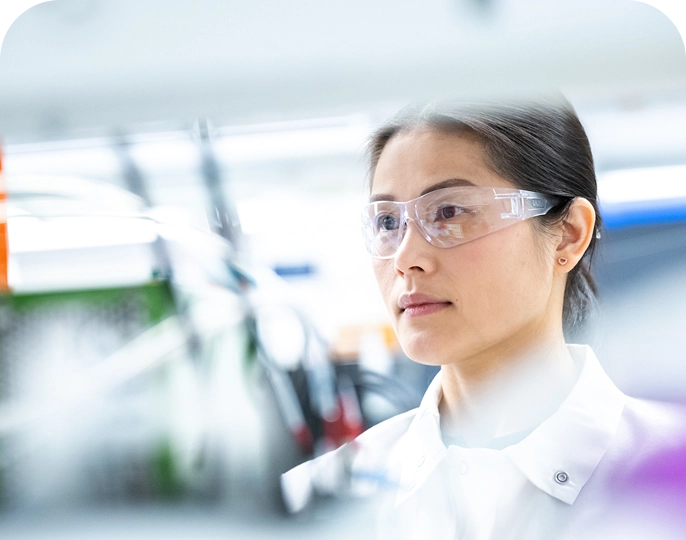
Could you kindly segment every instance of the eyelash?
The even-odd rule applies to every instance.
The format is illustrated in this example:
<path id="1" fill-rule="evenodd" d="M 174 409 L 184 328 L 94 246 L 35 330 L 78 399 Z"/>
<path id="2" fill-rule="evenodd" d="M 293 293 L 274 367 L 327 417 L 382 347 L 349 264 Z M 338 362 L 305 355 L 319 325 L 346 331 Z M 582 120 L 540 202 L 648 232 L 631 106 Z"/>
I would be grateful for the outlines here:
<path id="1" fill-rule="evenodd" d="M 376 217 L 376 228 L 380 231 L 386 231 L 393 230 L 395 229 L 390 229 L 383 227 L 382 226 L 383 221 L 388 218 L 393 219 L 394 219 L 397 223 L 398 219 L 391 215 L 387 214 L 383 214 Z"/>
<path id="2" fill-rule="evenodd" d="M 440 207 L 436 213 L 436 220 L 447 219 L 451 219 L 457 215 L 468 214 L 473 213 L 469 208 L 462 207 L 455 205 L 445 205 L 447 206 Z M 439 216 L 439 213 L 448 208 L 453 208 L 457 210 L 455 214 L 448 218 Z"/>

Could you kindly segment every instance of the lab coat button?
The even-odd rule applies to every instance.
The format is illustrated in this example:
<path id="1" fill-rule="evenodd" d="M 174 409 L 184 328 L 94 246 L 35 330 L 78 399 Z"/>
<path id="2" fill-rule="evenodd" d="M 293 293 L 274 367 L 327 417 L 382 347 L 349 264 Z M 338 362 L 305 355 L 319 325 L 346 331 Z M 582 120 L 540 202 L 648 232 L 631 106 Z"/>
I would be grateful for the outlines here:
<path id="1" fill-rule="evenodd" d="M 563 471 L 558 471 L 555 475 L 555 481 L 559 484 L 564 484 L 568 481 L 569 477 L 567 473 Z"/>
<path id="2" fill-rule="evenodd" d="M 415 481 L 411 482 L 406 486 L 406 491 L 410 492 L 411 491 L 413 490 L 415 486 Z"/>
<path id="3" fill-rule="evenodd" d="M 465 475 L 468 473 L 469 469 L 469 465 L 466 461 L 461 461 L 458 466 L 458 470 L 460 474 Z"/>
<path id="4" fill-rule="evenodd" d="M 427 456 L 423 455 L 419 458 L 418 465 L 419 467 L 423 466 L 426 460 L 426 457 Z"/>

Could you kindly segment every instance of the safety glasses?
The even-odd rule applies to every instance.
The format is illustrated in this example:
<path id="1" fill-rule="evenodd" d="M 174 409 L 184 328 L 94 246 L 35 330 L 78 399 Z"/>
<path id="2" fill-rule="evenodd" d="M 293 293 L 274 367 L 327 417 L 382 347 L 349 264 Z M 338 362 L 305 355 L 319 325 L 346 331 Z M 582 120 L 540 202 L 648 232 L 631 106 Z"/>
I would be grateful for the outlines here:
<path id="1" fill-rule="evenodd" d="M 402 242 L 409 220 L 413 220 L 424 238 L 434 246 L 442 248 L 450 248 L 479 238 L 523 220 L 545 214 L 558 203 L 559 199 L 534 192 L 515 189 L 464 186 L 445 188 L 433 191 L 407 202 L 381 201 L 371 203 L 365 206 L 362 213 L 363 233 L 367 250 L 373 257 L 383 259 L 393 257 Z"/>

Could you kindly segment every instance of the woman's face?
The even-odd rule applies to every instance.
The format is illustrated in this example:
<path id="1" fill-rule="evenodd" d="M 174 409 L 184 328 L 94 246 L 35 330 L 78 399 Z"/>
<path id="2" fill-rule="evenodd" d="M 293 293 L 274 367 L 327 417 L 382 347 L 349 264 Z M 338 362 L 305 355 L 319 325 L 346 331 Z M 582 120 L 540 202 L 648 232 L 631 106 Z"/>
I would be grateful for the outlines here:
<path id="1" fill-rule="evenodd" d="M 374 272 L 403 350 L 411 359 L 425 364 L 440 365 L 482 360 L 484 356 L 499 357 L 516 355 L 549 334 L 552 326 L 560 325 L 562 304 L 560 295 L 553 294 L 554 246 L 533 229 L 531 220 L 526 220 L 453 248 L 436 248 L 422 237 L 415 223 L 410 221 L 397 253 L 391 259 L 373 259 Z M 483 144 L 468 136 L 442 133 L 425 128 L 399 134 L 390 140 L 382 152 L 372 180 L 371 196 L 384 194 L 384 200 L 409 201 L 429 190 L 448 184 L 514 188 L 513 184 L 489 169 Z"/>

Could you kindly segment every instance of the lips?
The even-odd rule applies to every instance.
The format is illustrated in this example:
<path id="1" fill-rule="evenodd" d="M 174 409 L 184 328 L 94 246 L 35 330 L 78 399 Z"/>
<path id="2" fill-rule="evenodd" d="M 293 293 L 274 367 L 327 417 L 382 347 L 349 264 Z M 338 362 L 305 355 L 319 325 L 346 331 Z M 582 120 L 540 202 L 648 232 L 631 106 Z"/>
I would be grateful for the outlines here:
<path id="1" fill-rule="evenodd" d="M 402 314 L 413 317 L 431 314 L 441 310 L 451 305 L 452 303 L 443 299 L 424 294 L 414 293 L 412 294 L 404 294 L 399 298 L 398 305 Z"/>

